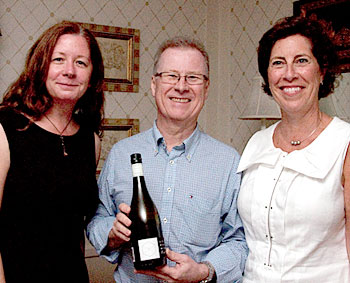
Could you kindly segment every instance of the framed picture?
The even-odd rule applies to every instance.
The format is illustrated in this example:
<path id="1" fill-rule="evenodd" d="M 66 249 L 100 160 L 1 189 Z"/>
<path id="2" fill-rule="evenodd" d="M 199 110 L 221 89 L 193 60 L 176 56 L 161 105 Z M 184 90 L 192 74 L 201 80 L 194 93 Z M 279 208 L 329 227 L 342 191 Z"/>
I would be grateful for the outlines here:
<path id="1" fill-rule="evenodd" d="M 100 159 L 97 168 L 96 176 L 98 177 L 109 152 L 114 144 L 120 140 L 131 136 L 139 133 L 139 119 L 104 119 L 103 124 L 104 135 L 102 139 Z"/>
<path id="2" fill-rule="evenodd" d="M 299 1 L 293 2 L 293 11 L 294 15 L 300 15 L 323 20 L 330 26 L 333 31 L 333 37 L 340 60 L 339 68 L 341 72 L 350 72 L 350 23 L 349 18 L 350 4 L 350 0 L 301 0 Z"/>
<path id="3" fill-rule="evenodd" d="M 96 38 L 100 47 L 102 54 L 105 68 L 104 89 L 105 91 L 118 92 L 139 92 L 139 66 L 140 34 L 140 30 L 136 29 L 115 27 L 111 26 L 100 25 L 85 23 L 79 23 L 84 27 L 90 30 Z"/>

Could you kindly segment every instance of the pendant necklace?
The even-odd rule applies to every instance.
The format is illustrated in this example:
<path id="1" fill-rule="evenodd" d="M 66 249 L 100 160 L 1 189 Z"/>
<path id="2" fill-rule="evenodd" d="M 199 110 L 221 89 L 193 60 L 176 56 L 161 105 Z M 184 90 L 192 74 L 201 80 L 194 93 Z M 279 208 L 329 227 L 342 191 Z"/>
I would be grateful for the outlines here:
<path id="1" fill-rule="evenodd" d="M 63 149 L 63 154 L 64 156 L 68 156 L 68 153 L 66 152 L 66 148 L 65 146 L 63 134 L 64 132 L 67 128 L 70 123 L 71 123 L 73 116 L 71 116 L 71 117 L 67 124 L 62 131 L 59 131 L 58 129 L 52 121 L 44 114 L 45 117 L 52 125 L 57 131 L 59 134 L 61 140 L 61 144 Z"/>
<path id="2" fill-rule="evenodd" d="M 304 139 L 300 141 L 301 140 L 291 140 L 290 143 L 292 146 L 297 146 L 301 144 L 301 143 L 305 141 L 313 135 L 319 127 L 321 123 L 322 119 L 322 113 L 320 113 L 319 118 L 318 124 L 317 125 L 315 129 Z"/>

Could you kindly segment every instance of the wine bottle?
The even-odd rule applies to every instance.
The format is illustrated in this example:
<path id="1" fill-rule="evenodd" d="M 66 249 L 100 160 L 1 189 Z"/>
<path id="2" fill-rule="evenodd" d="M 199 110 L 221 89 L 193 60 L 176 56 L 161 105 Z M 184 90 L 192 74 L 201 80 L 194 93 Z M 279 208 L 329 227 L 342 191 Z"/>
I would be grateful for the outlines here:
<path id="1" fill-rule="evenodd" d="M 130 227 L 131 231 L 131 244 L 133 260 L 135 269 L 153 269 L 157 266 L 160 266 L 166 264 L 166 260 L 164 240 L 162 233 L 159 215 L 157 209 L 148 192 L 144 178 L 141 154 L 137 153 L 131 154 L 131 159 L 133 179 L 133 195 L 131 205 L 131 210 L 129 216 L 132 223 Z"/>

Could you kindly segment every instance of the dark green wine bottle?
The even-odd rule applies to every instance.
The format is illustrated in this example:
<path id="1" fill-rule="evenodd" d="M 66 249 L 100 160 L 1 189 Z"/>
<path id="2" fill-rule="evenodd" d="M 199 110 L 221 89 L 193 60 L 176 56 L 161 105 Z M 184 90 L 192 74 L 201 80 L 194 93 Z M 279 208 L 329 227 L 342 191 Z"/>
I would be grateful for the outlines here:
<path id="1" fill-rule="evenodd" d="M 162 233 L 161 224 L 157 209 L 148 192 L 144 178 L 141 154 L 137 153 L 131 154 L 131 160 L 133 179 L 133 195 L 131 205 L 131 210 L 129 216 L 132 223 L 130 227 L 131 231 L 131 243 L 133 260 L 135 269 L 153 269 L 158 266 L 166 264 L 166 258 L 164 240 Z"/>

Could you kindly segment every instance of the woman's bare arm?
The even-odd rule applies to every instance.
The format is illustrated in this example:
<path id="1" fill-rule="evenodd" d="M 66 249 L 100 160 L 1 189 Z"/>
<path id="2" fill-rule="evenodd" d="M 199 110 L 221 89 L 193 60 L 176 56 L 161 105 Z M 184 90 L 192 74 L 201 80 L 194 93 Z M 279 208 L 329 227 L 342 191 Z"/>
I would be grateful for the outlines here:
<path id="1" fill-rule="evenodd" d="M 1 124 L 0 125 L 0 211 L 1 209 L 1 205 L 2 201 L 5 182 L 7 174 L 10 164 L 10 154 L 9 147 L 6 135 L 3 128 Z M 0 283 L 5 283 L 5 279 L 2 261 L 1 254 L 0 252 Z"/>
<path id="2" fill-rule="evenodd" d="M 96 165 L 98 164 L 100 156 L 101 148 L 101 141 L 99 136 L 95 133 L 95 147 L 96 161 Z"/>
<path id="3" fill-rule="evenodd" d="M 350 147 L 349 145 L 347 152 L 346 158 L 345 159 L 343 168 L 342 181 L 344 188 L 344 197 L 345 209 L 346 221 L 345 226 L 346 246 L 348 255 L 349 263 L 350 261 Z"/>

